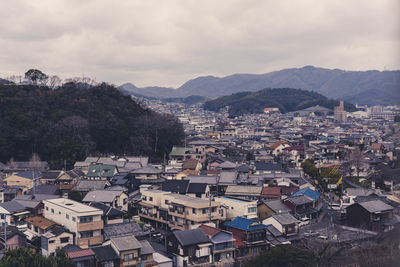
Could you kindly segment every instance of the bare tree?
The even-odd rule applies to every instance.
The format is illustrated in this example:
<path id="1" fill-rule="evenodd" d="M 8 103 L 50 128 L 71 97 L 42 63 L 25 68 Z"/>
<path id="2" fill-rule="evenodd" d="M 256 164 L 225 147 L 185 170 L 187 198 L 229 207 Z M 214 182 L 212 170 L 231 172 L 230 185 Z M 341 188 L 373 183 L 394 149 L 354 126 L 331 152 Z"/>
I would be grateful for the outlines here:
<path id="1" fill-rule="evenodd" d="M 37 171 L 43 171 L 44 169 L 44 167 L 42 163 L 38 154 L 34 153 L 31 158 L 29 162 L 29 166 L 32 170 Z"/>
<path id="2" fill-rule="evenodd" d="M 363 157 L 363 152 L 358 146 L 351 152 L 350 157 L 350 161 L 355 168 L 357 173 L 357 175 L 358 177 L 361 170 L 362 163 Z"/>
<path id="3" fill-rule="evenodd" d="M 53 89 L 57 88 L 58 87 L 61 85 L 62 81 L 57 75 L 54 75 L 50 77 L 48 81 L 48 86 Z"/>
<path id="4" fill-rule="evenodd" d="M 8 169 L 11 170 L 15 170 L 17 166 L 15 162 L 13 156 L 7 163 L 7 165 L 6 163 Z"/>

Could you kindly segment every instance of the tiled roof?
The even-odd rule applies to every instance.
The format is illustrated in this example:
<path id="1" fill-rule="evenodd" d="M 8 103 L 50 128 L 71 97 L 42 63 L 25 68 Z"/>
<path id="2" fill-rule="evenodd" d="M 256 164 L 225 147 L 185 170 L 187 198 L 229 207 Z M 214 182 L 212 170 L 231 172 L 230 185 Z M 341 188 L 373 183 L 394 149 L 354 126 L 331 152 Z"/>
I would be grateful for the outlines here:
<path id="1" fill-rule="evenodd" d="M 47 229 L 54 225 L 56 225 L 56 223 L 43 217 L 39 216 L 32 216 L 34 217 L 29 217 L 24 220 L 27 221 L 27 222 L 42 229 Z"/>
<path id="2" fill-rule="evenodd" d="M 304 195 L 315 200 L 320 196 L 320 193 L 308 187 L 301 189 L 293 194 L 291 195 L 294 196 Z"/>
<path id="3" fill-rule="evenodd" d="M 193 229 L 191 230 L 177 231 L 173 232 L 173 233 L 181 244 L 184 246 L 192 245 L 197 244 L 210 242 L 209 238 L 206 235 L 202 230 L 198 229 Z"/>
<path id="4" fill-rule="evenodd" d="M 261 197 L 269 197 L 280 198 L 281 194 L 281 188 L 279 187 L 263 187 L 261 194 Z"/>
<path id="5" fill-rule="evenodd" d="M 84 249 L 80 250 L 67 252 L 68 257 L 72 259 L 77 258 L 83 257 L 94 256 L 95 254 L 93 250 L 91 249 Z"/>
<path id="6" fill-rule="evenodd" d="M 227 226 L 238 229 L 246 231 L 248 230 L 252 230 L 263 229 L 267 227 L 266 225 L 259 223 L 256 221 L 242 217 L 236 217 L 233 221 L 226 223 L 225 226 Z"/>
<path id="7" fill-rule="evenodd" d="M 206 225 L 200 225 L 198 228 L 201 230 L 210 238 L 221 232 L 222 230 L 217 228 Z"/>

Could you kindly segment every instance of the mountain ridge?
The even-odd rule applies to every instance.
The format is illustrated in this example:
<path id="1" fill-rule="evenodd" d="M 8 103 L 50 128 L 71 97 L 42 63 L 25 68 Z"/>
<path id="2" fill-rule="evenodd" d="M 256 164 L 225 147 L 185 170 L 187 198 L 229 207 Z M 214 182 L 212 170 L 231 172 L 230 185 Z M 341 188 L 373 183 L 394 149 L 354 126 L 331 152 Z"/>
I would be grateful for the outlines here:
<path id="1" fill-rule="evenodd" d="M 371 70 L 363 71 L 351 71 L 336 69 L 320 68 L 308 65 L 301 68 L 289 68 L 262 74 L 245 74 L 247 73 L 234 74 L 222 77 L 208 76 L 201 76 L 187 81 L 179 87 L 175 89 L 168 87 L 147 87 L 139 88 L 135 86 L 127 88 L 127 83 L 119 87 L 133 93 L 160 98 L 179 97 L 186 97 L 192 95 L 204 96 L 210 98 L 216 98 L 222 96 L 244 91 L 256 91 L 266 88 L 297 88 L 305 90 L 318 92 L 328 97 L 332 98 L 349 100 L 353 103 L 364 104 L 379 104 L 383 102 L 387 102 L 387 104 L 400 104 L 400 70 L 386 71 Z M 362 97 L 363 92 L 370 92 L 375 90 L 376 92 L 374 99 L 366 99 Z"/>

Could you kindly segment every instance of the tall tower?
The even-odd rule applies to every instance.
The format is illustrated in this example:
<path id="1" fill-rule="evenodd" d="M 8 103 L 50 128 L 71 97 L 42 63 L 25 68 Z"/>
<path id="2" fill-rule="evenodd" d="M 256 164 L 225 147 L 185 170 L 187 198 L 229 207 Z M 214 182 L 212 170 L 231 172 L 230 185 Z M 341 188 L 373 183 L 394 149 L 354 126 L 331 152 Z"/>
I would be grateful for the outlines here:
<path id="1" fill-rule="evenodd" d="M 335 121 L 340 122 L 346 122 L 347 120 L 347 113 L 344 109 L 344 102 L 342 101 L 340 101 L 340 105 L 335 107 L 334 110 L 334 117 Z"/>

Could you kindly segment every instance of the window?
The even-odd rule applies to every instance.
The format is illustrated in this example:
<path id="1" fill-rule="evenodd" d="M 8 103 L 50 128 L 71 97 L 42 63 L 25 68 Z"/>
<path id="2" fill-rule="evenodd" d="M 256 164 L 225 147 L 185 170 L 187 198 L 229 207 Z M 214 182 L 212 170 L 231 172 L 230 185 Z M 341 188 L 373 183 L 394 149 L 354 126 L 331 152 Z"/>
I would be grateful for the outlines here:
<path id="1" fill-rule="evenodd" d="M 93 221 L 93 217 L 91 216 L 81 216 L 83 217 L 79 217 L 80 221 L 80 223 L 84 223 L 91 222 Z"/>
<path id="2" fill-rule="evenodd" d="M 202 213 L 205 214 L 208 212 L 208 208 L 204 208 L 203 210 L 202 208 Z"/>
<path id="3" fill-rule="evenodd" d="M 216 207 L 212 207 L 212 212 L 215 212 L 216 211 Z"/>
<path id="4" fill-rule="evenodd" d="M 195 214 L 196 214 L 196 209 L 194 208 L 192 208 L 192 213 Z"/>
<path id="5" fill-rule="evenodd" d="M 123 205 L 126 205 L 127 203 L 127 198 L 124 198 L 123 201 Z"/>
<path id="6" fill-rule="evenodd" d="M 149 197 L 149 201 L 153 201 L 153 197 Z"/>
<path id="7" fill-rule="evenodd" d="M 112 261 L 107 261 L 103 263 L 103 266 L 106 267 L 114 267 L 114 262 Z"/>
<path id="8" fill-rule="evenodd" d="M 55 243 L 55 240 L 49 240 L 49 244 Z"/>
<path id="9" fill-rule="evenodd" d="M 86 238 L 93 237 L 93 231 L 82 231 L 84 232 L 80 232 L 80 237 L 82 238 Z"/>
<path id="10" fill-rule="evenodd" d="M 48 211 L 49 210 L 47 206 L 46 207 L 46 211 Z"/>
<path id="11" fill-rule="evenodd" d="M 61 212 L 59 210 L 59 215 L 61 215 Z"/>
<path id="12" fill-rule="evenodd" d="M 169 204 L 169 201 L 167 200 L 165 200 L 165 204 L 169 205 L 167 204 Z"/>
<path id="13" fill-rule="evenodd" d="M 69 214 L 66 214 L 66 219 L 69 219 Z"/>
<path id="14" fill-rule="evenodd" d="M 54 213 L 54 209 L 51 209 L 51 213 L 55 214 Z"/>
<path id="15" fill-rule="evenodd" d="M 72 217 L 72 221 L 75 222 L 76 221 L 76 217 Z"/>
<path id="16" fill-rule="evenodd" d="M 248 209 L 248 213 L 256 212 L 256 207 L 249 207 Z"/>
<path id="17" fill-rule="evenodd" d="M 147 197 L 146 196 L 142 196 L 142 200 L 146 201 L 147 199 Z"/>
<path id="18" fill-rule="evenodd" d="M 129 261 L 133 260 L 133 253 L 128 254 L 124 255 L 124 261 Z"/>
<path id="19" fill-rule="evenodd" d="M 39 230 L 37 226 L 34 226 L 34 231 L 38 233 L 39 233 Z"/>
<path id="20" fill-rule="evenodd" d="M 62 243 L 66 243 L 69 242 L 69 237 L 64 237 L 60 239 L 61 244 Z"/>

